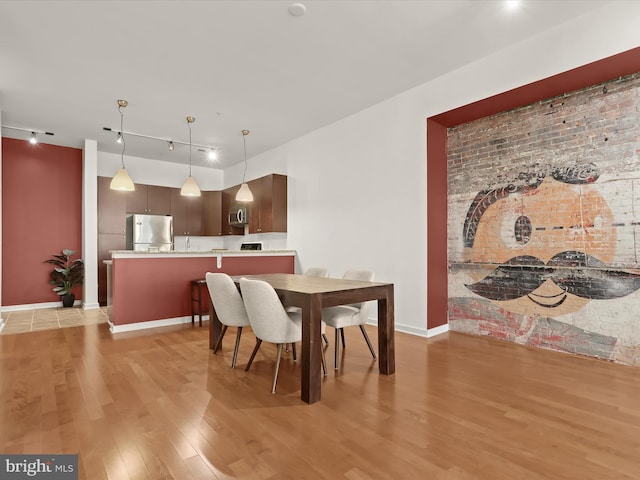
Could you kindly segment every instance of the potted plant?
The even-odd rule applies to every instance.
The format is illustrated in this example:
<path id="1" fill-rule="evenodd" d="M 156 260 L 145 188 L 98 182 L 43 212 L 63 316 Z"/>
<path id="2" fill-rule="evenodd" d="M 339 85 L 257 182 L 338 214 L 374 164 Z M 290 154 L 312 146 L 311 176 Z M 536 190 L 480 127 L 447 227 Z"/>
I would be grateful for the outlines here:
<path id="1" fill-rule="evenodd" d="M 54 270 L 50 272 L 50 278 L 49 283 L 54 285 L 53 291 L 57 293 L 61 298 L 64 307 L 69 307 L 73 306 L 75 299 L 75 294 L 71 292 L 72 288 L 78 285 L 82 285 L 84 278 L 84 261 L 81 259 L 76 259 L 72 261 L 70 257 L 74 255 L 75 251 L 68 249 L 63 249 L 61 253 L 53 254 L 51 259 L 46 260 L 45 263 L 49 263 L 55 265 Z"/>

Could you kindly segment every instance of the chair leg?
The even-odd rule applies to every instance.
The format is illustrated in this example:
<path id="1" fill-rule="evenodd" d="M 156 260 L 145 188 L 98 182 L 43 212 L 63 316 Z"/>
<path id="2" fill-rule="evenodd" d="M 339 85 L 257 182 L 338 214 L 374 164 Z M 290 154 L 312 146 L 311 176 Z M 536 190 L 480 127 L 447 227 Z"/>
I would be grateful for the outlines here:
<path id="1" fill-rule="evenodd" d="M 323 333 L 322 336 L 323 339 L 325 344 L 328 346 L 329 345 L 329 341 L 327 335 Z"/>
<path id="2" fill-rule="evenodd" d="M 283 346 L 283 344 L 278 344 L 277 357 L 275 371 L 273 382 L 272 390 L 272 394 L 275 394 L 276 390 L 276 385 L 278 374 L 281 358 Z"/>
<path id="3" fill-rule="evenodd" d="M 232 363 L 232 368 L 235 368 L 237 360 L 238 353 L 240 342 L 243 327 L 237 327 L 237 332 L 235 346 Z"/>
<path id="4" fill-rule="evenodd" d="M 250 358 L 248 363 L 244 371 L 248 371 L 254 359 L 254 358 L 258 351 L 263 340 L 256 338 L 256 344 Z"/>
<path id="5" fill-rule="evenodd" d="M 334 344 L 335 342 L 334 355 L 334 368 L 336 371 L 339 367 L 339 363 L 338 361 L 339 355 L 339 333 L 340 329 L 336 328 L 335 331 L 335 337 Z"/>
<path id="6" fill-rule="evenodd" d="M 345 341 L 344 330 L 342 327 L 340 330 L 342 345 L 343 350 L 345 347 Z"/>
<path id="7" fill-rule="evenodd" d="M 373 359 L 377 359 L 376 354 L 368 336 L 364 327 L 364 325 L 359 325 L 361 331 L 365 339 L 369 349 L 372 355 Z"/>
<path id="8" fill-rule="evenodd" d="M 221 345 L 222 340 L 226 332 L 228 327 L 227 325 L 223 325 L 222 328 L 220 335 L 214 347 L 214 354 L 216 354 L 218 350 Z"/>
<path id="9" fill-rule="evenodd" d="M 324 377 L 328 375 L 324 349 L 321 349 L 321 363 Z"/>
<path id="10" fill-rule="evenodd" d="M 295 362 L 297 359 L 296 345 L 297 344 L 293 343 L 291 344 L 293 359 Z"/>

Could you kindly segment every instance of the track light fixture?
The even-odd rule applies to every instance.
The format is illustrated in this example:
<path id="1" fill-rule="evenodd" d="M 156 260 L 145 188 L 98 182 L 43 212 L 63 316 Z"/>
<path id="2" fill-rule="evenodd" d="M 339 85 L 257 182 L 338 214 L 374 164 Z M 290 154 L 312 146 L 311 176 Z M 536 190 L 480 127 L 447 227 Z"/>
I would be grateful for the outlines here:
<path id="1" fill-rule="evenodd" d="M 120 137 L 122 145 L 121 160 L 122 168 L 119 169 L 113 178 L 110 184 L 110 189 L 124 191 L 134 191 L 135 187 L 125 168 L 124 161 L 124 154 L 126 146 L 123 133 L 123 115 L 122 108 L 126 107 L 129 103 L 125 100 L 118 100 L 117 103 L 120 116 Z"/>
<path id="2" fill-rule="evenodd" d="M 103 127 L 104 131 L 112 132 L 117 134 L 117 141 L 119 144 L 121 139 L 124 134 L 131 136 L 166 142 L 170 151 L 174 150 L 176 145 L 183 145 L 187 146 L 190 145 L 189 143 L 180 141 L 143 134 L 136 133 L 127 131 L 123 131 L 121 126 L 120 130 L 112 128 L 107 127 Z M 213 147 L 208 145 L 191 144 L 191 146 L 195 147 L 199 147 L 198 151 L 208 152 L 217 150 Z M 43 132 L 37 132 L 40 133 L 45 133 Z"/>
<path id="3" fill-rule="evenodd" d="M 242 130 L 244 151 L 244 157 L 245 167 L 243 175 L 243 180 L 242 184 L 235 197 L 236 201 L 241 202 L 249 202 L 253 201 L 253 195 L 248 185 L 245 181 L 247 166 L 246 143 L 246 136 L 251 132 L 248 130 Z"/>
<path id="4" fill-rule="evenodd" d="M 191 140 L 191 124 L 195 122 L 195 117 L 189 116 L 186 119 L 188 125 L 189 131 L 189 175 L 182 186 L 180 194 L 183 196 L 199 197 L 201 194 L 200 188 L 195 180 L 192 176 L 192 171 L 191 173 L 192 166 L 191 153 L 192 149 Z"/>
<path id="5" fill-rule="evenodd" d="M 38 141 L 37 134 L 53 136 L 55 133 L 44 131 L 36 130 L 17 127 L 9 126 L 2 125 L 1 128 L 20 131 L 29 132 L 29 142 L 33 145 L 37 144 Z"/>

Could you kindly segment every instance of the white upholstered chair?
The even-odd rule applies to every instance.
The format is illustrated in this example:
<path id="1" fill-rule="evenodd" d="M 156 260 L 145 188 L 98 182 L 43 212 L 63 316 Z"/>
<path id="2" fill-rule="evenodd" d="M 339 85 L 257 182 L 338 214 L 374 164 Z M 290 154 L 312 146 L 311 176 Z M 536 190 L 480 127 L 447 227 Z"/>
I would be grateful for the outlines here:
<path id="1" fill-rule="evenodd" d="M 243 327 L 250 326 L 249 318 L 246 311 L 243 300 L 234 282 L 229 275 L 222 273 L 214 273 L 208 272 L 205 277 L 211 301 L 217 316 L 223 326 L 219 337 L 214 347 L 214 354 L 217 353 L 228 327 L 237 327 L 236 341 L 235 346 L 232 363 L 232 368 L 236 367 L 239 345 Z"/>
<path id="2" fill-rule="evenodd" d="M 240 278 L 240 287 L 242 296 L 252 329 L 256 337 L 256 344 L 245 370 L 248 371 L 262 342 L 266 341 L 277 345 L 277 357 L 272 389 L 272 394 L 275 392 L 283 345 L 297 342 L 302 340 L 301 316 L 300 312 L 287 312 L 281 302 L 272 286 L 264 281 Z"/>
<path id="3" fill-rule="evenodd" d="M 338 334 L 340 333 L 343 349 L 345 345 L 343 328 L 353 326 L 359 326 L 373 358 L 376 359 L 375 351 L 371 343 L 364 327 L 368 316 L 368 301 L 356 304 L 344 305 L 326 308 L 322 312 L 322 320 L 329 326 L 335 328 L 335 342 L 334 365 L 335 369 L 339 369 L 339 343 Z M 346 279 L 365 281 L 374 281 L 374 272 L 363 270 L 347 270 L 341 278 Z"/>

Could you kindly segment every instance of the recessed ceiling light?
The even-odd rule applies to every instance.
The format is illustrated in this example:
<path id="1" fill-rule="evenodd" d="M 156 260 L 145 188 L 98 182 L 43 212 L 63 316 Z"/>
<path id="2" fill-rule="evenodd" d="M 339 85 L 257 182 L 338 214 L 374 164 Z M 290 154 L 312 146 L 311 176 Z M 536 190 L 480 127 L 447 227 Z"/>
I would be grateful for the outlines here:
<path id="1" fill-rule="evenodd" d="M 507 0 L 506 2 L 506 6 L 509 11 L 513 11 L 517 10 L 520 6 L 521 5 L 521 1 L 519 0 Z"/>
<path id="2" fill-rule="evenodd" d="M 290 15 L 295 17 L 299 17 L 305 14 L 306 10 L 306 6 L 304 4 L 298 3 L 294 3 L 289 6 L 288 11 Z"/>

